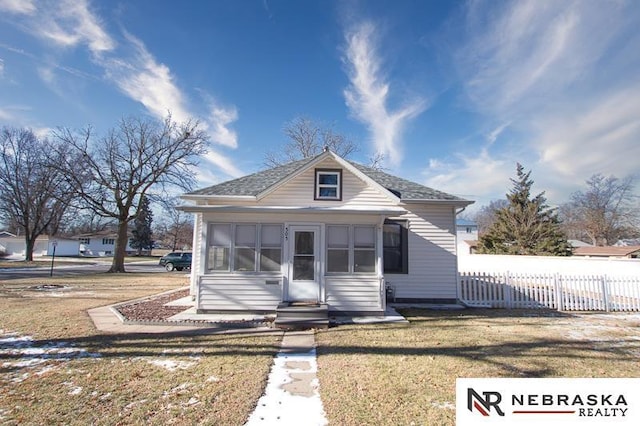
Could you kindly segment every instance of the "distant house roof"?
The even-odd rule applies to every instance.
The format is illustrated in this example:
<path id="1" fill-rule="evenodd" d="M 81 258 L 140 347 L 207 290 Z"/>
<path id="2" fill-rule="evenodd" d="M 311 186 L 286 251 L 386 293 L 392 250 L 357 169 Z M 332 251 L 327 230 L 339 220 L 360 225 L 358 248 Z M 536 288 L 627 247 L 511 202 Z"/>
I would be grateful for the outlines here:
<path id="1" fill-rule="evenodd" d="M 568 241 L 571 246 L 575 248 L 580 247 L 592 247 L 592 245 L 588 243 L 584 242 L 580 240 L 573 239 L 569 239 Z"/>
<path id="2" fill-rule="evenodd" d="M 461 218 L 457 218 L 456 221 L 456 225 L 459 226 L 477 226 L 477 224 L 473 221 Z"/>
<path id="3" fill-rule="evenodd" d="M 16 237 L 16 235 L 11 233 L 7 231 L 0 231 L 0 238 L 11 237 Z"/>
<path id="4" fill-rule="evenodd" d="M 297 173 L 305 169 L 322 157 L 330 154 L 340 159 L 388 191 L 392 195 L 403 201 L 452 201 L 470 204 L 471 202 L 462 198 L 392 175 L 376 169 L 343 159 L 330 152 L 325 152 L 314 157 L 291 162 L 284 165 L 265 170 L 185 194 L 185 198 L 196 196 L 255 197 L 286 180 Z"/>
<path id="5" fill-rule="evenodd" d="M 105 229 L 107 230 L 98 231 L 91 233 L 86 233 L 74 235 L 71 239 L 92 238 L 117 238 L 117 232 L 113 230 L 109 229 Z M 128 230 L 128 235 L 132 234 Z"/>
<path id="6" fill-rule="evenodd" d="M 623 246 L 619 247 L 615 246 L 597 247 L 588 246 L 590 247 L 578 247 L 574 249 L 573 254 L 579 256 L 606 257 L 636 257 L 640 256 L 640 246 Z"/>

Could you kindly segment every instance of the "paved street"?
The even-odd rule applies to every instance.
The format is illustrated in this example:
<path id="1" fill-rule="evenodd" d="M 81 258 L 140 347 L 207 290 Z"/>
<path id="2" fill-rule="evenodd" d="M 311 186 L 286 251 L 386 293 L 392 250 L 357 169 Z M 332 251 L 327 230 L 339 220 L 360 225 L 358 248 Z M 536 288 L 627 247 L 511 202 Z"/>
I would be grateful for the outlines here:
<path id="1" fill-rule="evenodd" d="M 105 263 L 81 265 L 66 265 L 62 262 L 58 263 L 54 264 L 53 276 L 75 276 L 102 272 L 106 272 L 110 268 L 110 263 Z M 38 267 L 36 268 L 23 268 L 0 269 L 0 281 L 18 279 L 40 277 L 48 277 L 50 273 L 50 267 Z M 138 262 L 126 264 L 126 268 L 127 272 L 155 273 L 169 273 L 154 260 L 149 262 Z M 173 273 L 186 273 L 184 272 L 170 272 Z"/>

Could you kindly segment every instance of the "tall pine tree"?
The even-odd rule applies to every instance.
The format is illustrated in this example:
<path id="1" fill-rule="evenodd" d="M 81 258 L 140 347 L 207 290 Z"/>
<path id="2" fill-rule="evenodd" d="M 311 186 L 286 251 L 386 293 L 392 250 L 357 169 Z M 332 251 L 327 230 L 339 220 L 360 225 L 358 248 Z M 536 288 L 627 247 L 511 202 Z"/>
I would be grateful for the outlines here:
<path id="1" fill-rule="evenodd" d="M 151 227 L 153 219 L 153 214 L 150 208 L 150 204 L 147 197 L 142 197 L 141 200 L 137 215 L 134 220 L 134 228 L 132 232 L 132 237 L 130 241 L 130 246 L 138 251 L 138 255 L 141 255 L 142 250 L 151 250 L 153 244 L 152 235 L 152 229 Z"/>
<path id="2" fill-rule="evenodd" d="M 514 186 L 507 196 L 508 205 L 496 211 L 496 219 L 489 229 L 479 240 L 479 252 L 490 254 L 535 255 L 550 255 L 565 256 L 570 254 L 570 247 L 559 226 L 559 222 L 555 210 L 548 207 L 543 192 L 532 198 L 531 189 L 534 182 L 530 178 L 531 171 L 525 173 L 522 165 L 517 163 L 517 179 L 510 179 Z"/>

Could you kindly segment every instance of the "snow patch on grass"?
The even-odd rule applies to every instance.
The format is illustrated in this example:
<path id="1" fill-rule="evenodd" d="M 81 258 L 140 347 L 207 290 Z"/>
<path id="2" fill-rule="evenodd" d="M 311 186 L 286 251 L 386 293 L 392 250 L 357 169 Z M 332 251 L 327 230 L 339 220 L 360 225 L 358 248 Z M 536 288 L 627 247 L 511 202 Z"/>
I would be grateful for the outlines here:
<path id="1" fill-rule="evenodd" d="M 147 360 L 148 363 L 159 367 L 164 368 L 169 371 L 185 370 L 195 365 L 198 362 L 192 361 L 173 360 L 167 359 L 156 359 L 152 360 Z"/>
<path id="2" fill-rule="evenodd" d="M 0 366 L 12 372 L 9 381 L 15 383 L 23 382 L 32 374 L 40 376 L 55 369 L 61 363 L 80 358 L 99 358 L 101 354 L 89 352 L 85 349 L 76 347 L 68 342 L 60 341 L 55 342 L 49 341 L 36 341 L 30 336 L 25 336 L 0 329 L 0 358 L 7 359 Z M 22 371 L 26 369 L 30 371 Z"/>

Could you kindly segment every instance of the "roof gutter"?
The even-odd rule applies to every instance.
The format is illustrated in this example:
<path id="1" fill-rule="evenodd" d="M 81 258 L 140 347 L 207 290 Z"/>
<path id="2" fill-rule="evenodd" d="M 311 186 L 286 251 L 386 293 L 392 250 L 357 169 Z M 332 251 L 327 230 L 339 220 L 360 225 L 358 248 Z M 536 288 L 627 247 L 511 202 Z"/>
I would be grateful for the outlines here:
<path id="1" fill-rule="evenodd" d="M 390 216 L 406 213 L 406 210 L 402 208 L 380 208 L 360 209 L 330 208 L 324 207 L 270 206 L 226 206 L 204 205 L 187 205 L 183 206 L 178 206 L 177 209 L 182 211 L 196 213 L 269 213 L 286 214 L 290 213 L 299 214 L 361 214 L 370 214 Z"/>

